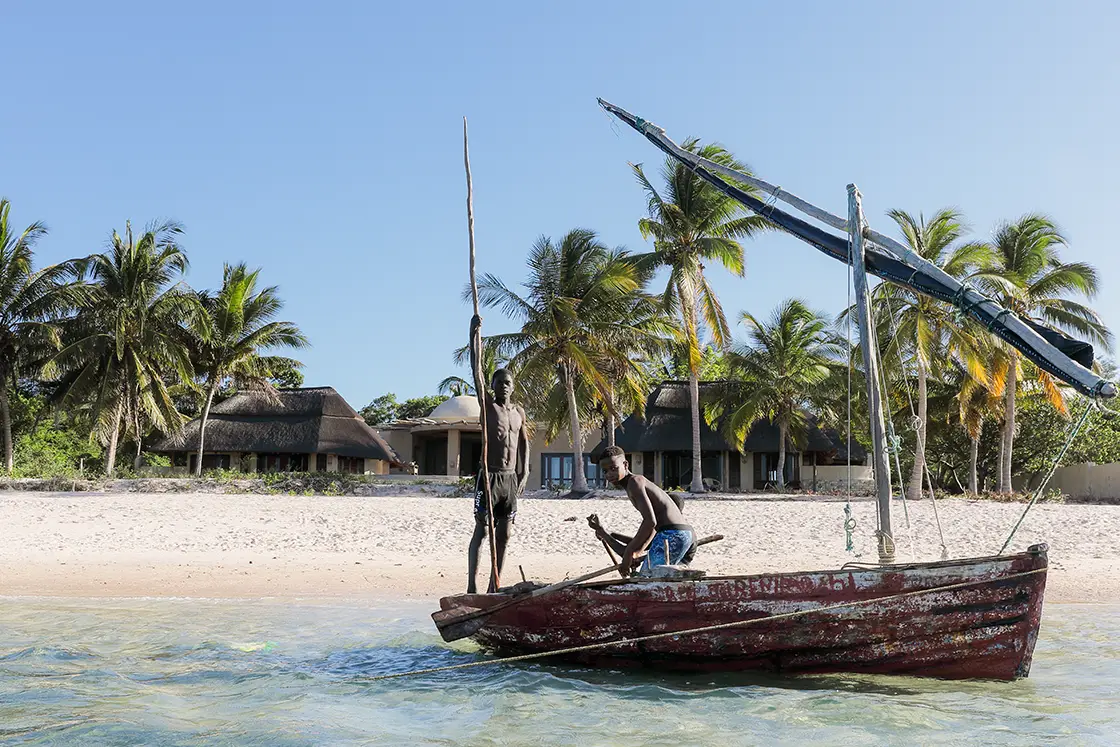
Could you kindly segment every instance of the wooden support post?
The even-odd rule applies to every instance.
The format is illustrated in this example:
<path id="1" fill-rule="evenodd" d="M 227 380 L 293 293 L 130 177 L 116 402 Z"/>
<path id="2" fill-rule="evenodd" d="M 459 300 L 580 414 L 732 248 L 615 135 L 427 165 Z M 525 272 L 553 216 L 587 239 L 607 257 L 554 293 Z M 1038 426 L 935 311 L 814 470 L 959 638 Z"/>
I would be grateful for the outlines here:
<path id="1" fill-rule="evenodd" d="M 879 519 L 878 553 L 880 563 L 894 563 L 895 546 L 891 524 L 891 483 L 886 449 L 885 430 L 879 382 L 876 338 L 866 274 L 861 195 L 854 183 L 847 186 L 849 202 L 850 263 L 853 269 L 853 279 L 861 346 L 866 378 L 873 450 L 872 463 L 876 485 L 877 507 Z"/>

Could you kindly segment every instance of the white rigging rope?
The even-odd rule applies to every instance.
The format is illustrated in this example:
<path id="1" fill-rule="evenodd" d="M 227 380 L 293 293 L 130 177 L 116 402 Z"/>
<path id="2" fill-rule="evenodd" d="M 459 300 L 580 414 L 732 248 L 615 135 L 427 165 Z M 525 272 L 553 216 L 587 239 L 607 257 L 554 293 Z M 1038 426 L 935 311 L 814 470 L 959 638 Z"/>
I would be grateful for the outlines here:
<path id="1" fill-rule="evenodd" d="M 852 442 L 852 372 L 854 361 L 851 328 L 851 313 L 846 318 L 847 362 L 847 414 L 846 437 L 846 502 L 844 508 L 845 520 L 846 552 L 854 552 L 853 536 L 856 524 L 852 516 L 851 502 L 852 492 L 852 464 L 851 460 Z M 847 282 L 847 307 L 850 311 L 852 306 L 851 301 L 853 285 L 852 241 L 849 234 L 848 245 Z"/>
<path id="2" fill-rule="evenodd" d="M 901 347 L 898 343 L 898 328 L 888 293 L 882 293 L 891 325 L 891 335 L 898 357 L 905 385 L 904 389 L 911 415 L 911 423 L 914 429 L 916 438 L 916 451 L 923 455 L 923 475 L 928 486 L 935 520 L 939 536 L 942 560 L 948 558 L 948 552 L 936 502 L 936 497 L 925 459 L 925 430 L 915 408 L 909 379 L 905 374 L 905 361 L 902 355 Z M 905 494 L 906 487 L 899 467 L 900 480 L 904 482 L 901 487 Z M 919 493 L 923 492 L 920 482 L 919 484 Z M 921 354 L 915 350 L 916 356 Z"/>

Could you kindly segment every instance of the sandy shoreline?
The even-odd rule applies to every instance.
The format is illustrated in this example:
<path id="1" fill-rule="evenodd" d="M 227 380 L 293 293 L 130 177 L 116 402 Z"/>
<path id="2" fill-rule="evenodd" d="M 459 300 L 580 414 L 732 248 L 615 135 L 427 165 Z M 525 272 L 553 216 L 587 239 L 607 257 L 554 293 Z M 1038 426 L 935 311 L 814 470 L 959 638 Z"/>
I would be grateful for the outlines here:
<path id="1" fill-rule="evenodd" d="M 407 494 L 376 497 L 184 494 L 0 492 L 0 596 L 62 596 L 269 597 L 436 598 L 465 588 L 466 547 L 473 524 L 470 499 Z M 874 509 L 870 500 L 854 502 L 856 554 L 845 553 L 842 502 L 689 500 L 685 513 L 700 535 L 722 533 L 727 539 L 701 549 L 693 565 L 712 574 L 831 568 L 855 559 L 873 560 Z M 1120 506 L 1042 504 L 1034 507 L 1017 534 L 1013 550 L 1044 540 L 1050 545 L 1052 565 L 1046 599 L 1055 602 L 1120 602 Z M 518 565 L 530 579 L 552 581 L 605 566 L 609 561 L 583 519 L 596 512 L 608 528 L 631 532 L 638 516 L 622 498 L 574 500 L 522 499 L 505 578 L 519 578 Z M 993 554 L 1001 546 L 1023 505 L 951 500 L 937 503 L 950 556 L 963 557 Z M 909 505 L 911 528 L 907 533 L 901 507 L 896 516 L 900 560 L 939 558 L 938 533 L 929 501 Z"/>

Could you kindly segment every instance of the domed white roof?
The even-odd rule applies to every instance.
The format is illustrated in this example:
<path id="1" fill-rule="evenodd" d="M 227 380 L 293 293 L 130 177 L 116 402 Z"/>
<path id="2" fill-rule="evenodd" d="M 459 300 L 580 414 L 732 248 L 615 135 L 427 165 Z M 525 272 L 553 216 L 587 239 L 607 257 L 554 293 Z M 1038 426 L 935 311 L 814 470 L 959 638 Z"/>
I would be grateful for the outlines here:
<path id="1" fill-rule="evenodd" d="M 479 405 L 476 396 L 463 395 L 449 398 L 439 405 L 428 415 L 430 419 L 441 421 L 451 421 L 478 420 L 480 411 Z"/>

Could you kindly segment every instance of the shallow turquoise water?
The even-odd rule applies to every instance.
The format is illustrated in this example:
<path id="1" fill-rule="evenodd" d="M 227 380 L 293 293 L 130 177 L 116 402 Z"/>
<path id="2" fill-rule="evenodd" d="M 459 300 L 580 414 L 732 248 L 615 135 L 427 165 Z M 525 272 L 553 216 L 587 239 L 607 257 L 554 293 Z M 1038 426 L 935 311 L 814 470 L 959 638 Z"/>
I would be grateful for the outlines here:
<path id="1" fill-rule="evenodd" d="M 1120 605 L 1048 605 L 1030 679 L 1007 684 L 854 676 L 758 678 L 615 673 L 546 665 L 492 666 L 409 679 L 369 681 L 376 674 L 469 661 L 480 656 L 469 643 L 448 648 L 433 631 L 427 606 L 403 601 L 392 606 L 216 600 L 71 600 L 0 598 L 0 744 L 207 745 L 598 745 L 903 744 L 1120 744 Z"/>

